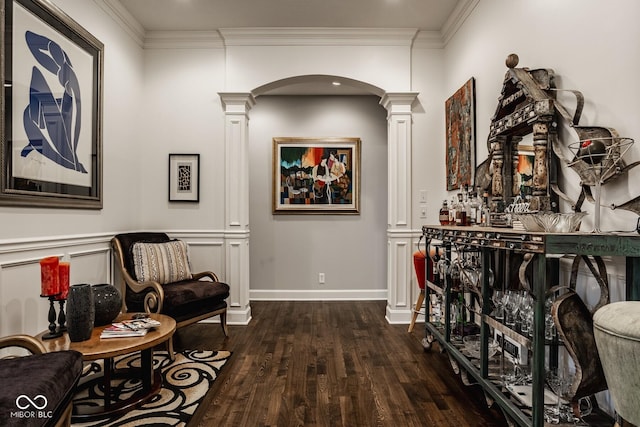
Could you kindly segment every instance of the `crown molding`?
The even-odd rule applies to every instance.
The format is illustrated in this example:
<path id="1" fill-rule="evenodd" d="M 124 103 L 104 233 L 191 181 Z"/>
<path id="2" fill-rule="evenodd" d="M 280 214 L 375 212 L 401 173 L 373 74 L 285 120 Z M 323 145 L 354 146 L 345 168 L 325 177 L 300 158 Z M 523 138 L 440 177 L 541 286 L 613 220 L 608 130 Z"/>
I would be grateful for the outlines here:
<path id="1" fill-rule="evenodd" d="M 116 23 L 122 27 L 125 31 L 140 47 L 144 47 L 145 30 L 142 26 L 122 5 L 119 0 L 94 0 L 94 2 L 110 16 Z"/>
<path id="2" fill-rule="evenodd" d="M 443 46 L 445 46 L 461 27 L 465 21 L 481 0 L 461 0 L 458 4 L 445 23 L 440 31 L 443 42 Z"/>
<path id="3" fill-rule="evenodd" d="M 445 44 L 439 31 L 419 31 L 414 40 L 413 47 L 420 49 L 440 49 L 444 48 Z"/>
<path id="4" fill-rule="evenodd" d="M 147 31 L 144 43 L 144 49 L 167 49 L 174 48 L 197 49 L 216 49 L 214 48 L 224 49 L 223 39 L 217 31 Z"/>
<path id="5" fill-rule="evenodd" d="M 352 46 L 403 46 L 410 47 L 418 29 L 370 28 L 328 28 L 322 27 L 296 28 L 255 27 L 253 28 L 224 28 L 219 30 L 226 46 L 310 46 L 314 45 L 337 46 L 341 45 Z"/>

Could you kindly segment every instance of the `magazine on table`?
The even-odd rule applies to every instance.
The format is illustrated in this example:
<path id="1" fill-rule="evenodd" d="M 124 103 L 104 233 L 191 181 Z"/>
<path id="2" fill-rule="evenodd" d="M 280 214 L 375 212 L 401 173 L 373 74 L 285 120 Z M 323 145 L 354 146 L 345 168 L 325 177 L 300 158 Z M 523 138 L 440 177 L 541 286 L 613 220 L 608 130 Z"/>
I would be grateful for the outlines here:
<path id="1" fill-rule="evenodd" d="M 135 337 L 141 337 L 146 335 L 148 331 L 156 327 L 160 326 L 160 322 L 150 318 L 135 318 L 137 319 L 125 320 L 113 323 L 109 326 L 105 327 L 99 338 Z"/>

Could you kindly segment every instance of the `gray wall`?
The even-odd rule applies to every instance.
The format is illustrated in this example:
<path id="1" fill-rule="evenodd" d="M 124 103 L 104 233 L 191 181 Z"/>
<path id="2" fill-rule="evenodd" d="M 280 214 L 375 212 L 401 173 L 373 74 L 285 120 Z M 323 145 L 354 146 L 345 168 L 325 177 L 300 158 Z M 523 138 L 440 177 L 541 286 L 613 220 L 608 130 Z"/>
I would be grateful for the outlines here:
<path id="1" fill-rule="evenodd" d="M 261 96 L 251 111 L 249 143 L 250 156 L 251 298 L 294 298 L 309 299 L 328 294 L 337 295 L 335 291 L 374 290 L 367 295 L 378 297 L 386 295 L 386 274 L 387 146 L 386 111 L 379 104 L 379 98 L 373 96 L 351 97 L 327 97 Z M 361 137 L 361 215 L 272 215 L 272 137 Z M 319 272 L 325 273 L 326 282 L 323 286 L 317 282 Z"/>

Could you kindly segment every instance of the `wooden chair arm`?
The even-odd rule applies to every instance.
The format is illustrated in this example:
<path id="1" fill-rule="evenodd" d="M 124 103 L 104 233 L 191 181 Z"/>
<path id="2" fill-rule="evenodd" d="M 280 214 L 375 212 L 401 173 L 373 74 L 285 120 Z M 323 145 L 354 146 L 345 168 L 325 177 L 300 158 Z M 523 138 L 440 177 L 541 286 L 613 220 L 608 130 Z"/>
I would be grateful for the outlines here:
<path id="1" fill-rule="evenodd" d="M 115 254 L 118 259 L 118 262 L 125 286 L 129 288 L 135 293 L 140 293 L 147 290 L 144 301 L 145 312 L 150 313 L 160 313 L 162 309 L 164 298 L 164 291 L 161 285 L 155 281 L 151 281 L 139 282 L 132 277 L 128 272 L 125 266 L 123 250 L 118 240 L 114 238 L 112 241 L 112 246 Z M 123 294 L 123 306 L 125 303 L 126 297 Z M 121 288 L 126 292 L 124 287 Z"/>
<path id="2" fill-rule="evenodd" d="M 198 273 L 193 273 L 192 275 L 194 280 L 200 280 L 201 278 L 208 277 L 214 282 L 218 282 L 219 281 L 218 277 L 214 272 L 210 271 L 206 271 Z"/>
<path id="3" fill-rule="evenodd" d="M 22 348 L 27 350 L 33 354 L 42 354 L 46 352 L 46 350 L 43 344 L 33 337 L 28 335 L 13 335 L 9 336 L 0 338 L 0 349 L 4 348 L 15 347 Z"/>

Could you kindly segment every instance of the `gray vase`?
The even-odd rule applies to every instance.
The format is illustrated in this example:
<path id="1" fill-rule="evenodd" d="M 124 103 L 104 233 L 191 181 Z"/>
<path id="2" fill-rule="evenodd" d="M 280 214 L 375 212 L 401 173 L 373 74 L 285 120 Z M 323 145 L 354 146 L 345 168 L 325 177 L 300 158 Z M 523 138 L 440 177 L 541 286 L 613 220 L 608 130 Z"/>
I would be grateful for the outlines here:
<path id="1" fill-rule="evenodd" d="M 116 287 L 110 284 L 105 283 L 103 284 L 97 284 L 92 286 L 94 296 L 95 316 L 94 325 L 99 326 L 108 325 L 117 317 L 121 310 L 122 300 L 120 293 Z"/>
<path id="2" fill-rule="evenodd" d="M 71 342 L 78 342 L 90 339 L 94 325 L 95 310 L 94 305 L 93 292 L 90 284 L 76 284 L 69 287 L 67 307 L 67 331 Z"/>

